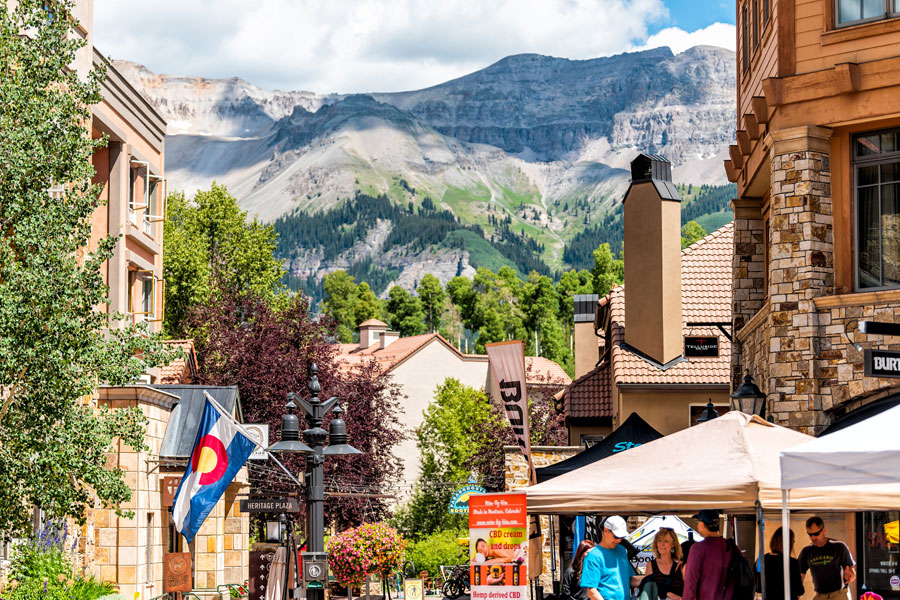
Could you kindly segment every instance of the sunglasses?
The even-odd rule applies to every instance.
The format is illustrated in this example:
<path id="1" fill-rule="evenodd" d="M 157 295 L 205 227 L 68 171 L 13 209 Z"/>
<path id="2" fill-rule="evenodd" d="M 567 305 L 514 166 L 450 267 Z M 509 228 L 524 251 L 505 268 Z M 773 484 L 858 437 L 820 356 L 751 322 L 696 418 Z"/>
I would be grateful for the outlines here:
<path id="1" fill-rule="evenodd" d="M 824 530 L 824 528 L 818 531 L 814 532 L 807 532 L 810 538 L 813 538 L 819 536 Z"/>

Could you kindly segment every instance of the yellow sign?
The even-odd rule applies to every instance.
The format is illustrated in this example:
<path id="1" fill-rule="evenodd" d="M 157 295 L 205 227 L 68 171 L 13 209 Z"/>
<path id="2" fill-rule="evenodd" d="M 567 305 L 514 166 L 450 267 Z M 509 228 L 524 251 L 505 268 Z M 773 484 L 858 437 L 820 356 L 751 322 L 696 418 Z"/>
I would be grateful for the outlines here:
<path id="1" fill-rule="evenodd" d="M 888 543 L 896 544 L 900 543 L 900 521 L 894 521 L 885 524 L 884 527 L 886 538 Z"/>
<path id="2" fill-rule="evenodd" d="M 423 600 L 424 594 L 424 579 L 404 579 L 404 600 Z"/>

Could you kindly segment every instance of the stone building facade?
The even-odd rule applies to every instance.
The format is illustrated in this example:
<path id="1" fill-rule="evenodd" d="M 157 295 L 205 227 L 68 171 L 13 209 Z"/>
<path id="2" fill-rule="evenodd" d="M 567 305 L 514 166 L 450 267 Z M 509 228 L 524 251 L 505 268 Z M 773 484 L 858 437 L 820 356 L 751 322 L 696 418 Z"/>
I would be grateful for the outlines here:
<path id="1" fill-rule="evenodd" d="M 863 334 L 858 329 L 860 321 L 900 322 L 900 176 L 900 79 L 900 18 L 890 11 L 856 15 L 835 10 L 832 0 L 738 1 L 738 105 L 736 141 L 724 166 L 730 180 L 736 182 L 733 269 L 733 324 L 732 387 L 748 371 L 766 395 L 766 410 L 777 422 L 816 435 L 857 409 L 880 400 L 885 406 L 900 402 L 900 380 L 865 376 L 864 350 L 900 350 L 900 337 Z"/>

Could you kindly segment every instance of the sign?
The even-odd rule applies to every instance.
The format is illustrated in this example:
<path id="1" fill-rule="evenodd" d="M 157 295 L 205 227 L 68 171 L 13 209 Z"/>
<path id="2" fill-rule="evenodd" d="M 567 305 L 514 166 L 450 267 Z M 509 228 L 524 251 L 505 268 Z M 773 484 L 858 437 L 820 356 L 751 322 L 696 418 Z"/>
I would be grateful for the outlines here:
<path id="1" fill-rule="evenodd" d="M 893 378 L 900 378 L 900 351 L 866 349 L 864 352 L 864 371 L 866 376 Z"/>
<path id="2" fill-rule="evenodd" d="M 423 600 L 424 596 L 424 579 L 404 579 L 403 586 L 404 600 Z"/>
<path id="3" fill-rule="evenodd" d="M 241 424 L 250 438 L 263 447 L 258 447 L 249 455 L 249 460 L 268 460 L 268 453 L 263 449 L 269 446 L 269 424 Z"/>
<path id="4" fill-rule="evenodd" d="M 457 489 L 454 493 L 449 503 L 449 513 L 456 514 L 467 514 L 469 511 L 469 499 L 472 494 L 482 494 L 486 492 L 485 488 L 479 485 L 469 484 Z"/>
<path id="5" fill-rule="evenodd" d="M 244 499 L 240 501 L 240 511 L 253 514 L 264 513 L 296 512 L 300 512 L 300 505 L 298 500 L 294 499 Z"/>
<path id="6" fill-rule="evenodd" d="M 264 600 L 266 588 L 269 577 L 269 572 L 274 562 L 275 550 L 273 549 L 262 551 L 249 551 L 249 585 L 248 596 L 249 600 Z"/>
<path id="7" fill-rule="evenodd" d="M 168 593 L 173 592 L 189 592 L 193 589 L 192 580 L 191 555 L 188 551 L 184 553 L 166 553 L 164 559 L 164 591 Z"/>
<path id="8" fill-rule="evenodd" d="M 509 422 L 524 456 L 530 468 L 530 480 L 532 484 L 537 483 L 531 453 L 527 402 L 526 379 L 523 342 L 513 341 L 487 344 L 486 349 L 489 359 L 490 369 L 497 387 L 499 399 L 504 405 Z"/>
<path id="9" fill-rule="evenodd" d="M 163 477 L 161 485 L 162 501 L 162 507 L 171 507 L 174 503 L 174 497 L 177 491 L 181 478 L 176 476 L 166 476 L 168 477 Z"/>
<path id="10" fill-rule="evenodd" d="M 684 357 L 719 357 L 719 338 L 716 336 L 684 336 Z"/>
<path id="11" fill-rule="evenodd" d="M 471 600 L 525 600 L 528 595 L 528 519 L 526 509 L 526 493 L 498 493 L 494 494 L 472 494 L 469 499 L 469 541 Z"/>

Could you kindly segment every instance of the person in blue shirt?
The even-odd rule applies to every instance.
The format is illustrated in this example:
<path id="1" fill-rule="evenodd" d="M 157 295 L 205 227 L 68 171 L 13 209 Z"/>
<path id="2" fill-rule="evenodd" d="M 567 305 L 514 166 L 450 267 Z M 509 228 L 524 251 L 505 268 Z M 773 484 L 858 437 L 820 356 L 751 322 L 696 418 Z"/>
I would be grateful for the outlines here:
<path id="1" fill-rule="evenodd" d="M 630 600 L 630 580 L 634 572 L 625 549 L 620 546 L 621 541 L 629 535 L 625 521 L 621 516 L 610 516 L 603 524 L 603 529 L 600 543 L 588 552 L 584 557 L 580 585 L 587 590 L 588 600 Z"/>

